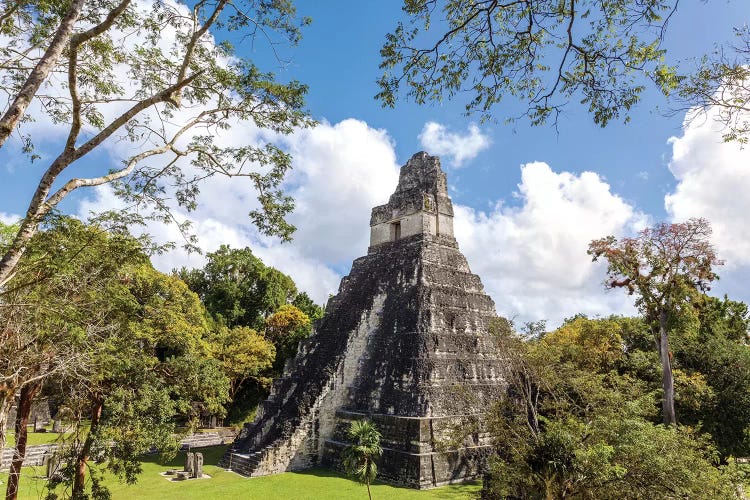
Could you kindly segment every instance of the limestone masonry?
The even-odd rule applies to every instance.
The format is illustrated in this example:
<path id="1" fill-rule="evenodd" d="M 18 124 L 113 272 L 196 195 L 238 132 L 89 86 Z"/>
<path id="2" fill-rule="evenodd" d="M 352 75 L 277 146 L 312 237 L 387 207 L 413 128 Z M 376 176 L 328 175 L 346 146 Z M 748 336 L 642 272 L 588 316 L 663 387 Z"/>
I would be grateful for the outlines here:
<path id="1" fill-rule="evenodd" d="M 371 220 L 371 239 L 368 255 L 354 260 L 350 274 L 342 280 L 338 294 L 329 300 L 324 317 L 315 326 L 313 336 L 301 342 L 296 358 L 290 360 L 252 424 L 246 425 L 221 464 L 247 476 L 260 476 L 316 466 L 338 467 L 341 450 L 347 445 L 347 430 L 352 419 L 370 418 L 381 432 L 384 452 L 379 468 L 379 478 L 423 489 L 476 477 L 490 448 L 489 436 L 483 431 L 482 414 L 504 387 L 500 360 L 488 331 L 488 321 L 495 316 L 494 303 L 485 293 L 479 277 L 472 273 L 453 236 L 453 211 L 439 159 L 422 152 L 413 156 L 401 170 L 398 186 L 387 204 L 373 208 Z M 450 439 L 456 426 L 471 430 L 469 438 Z"/>

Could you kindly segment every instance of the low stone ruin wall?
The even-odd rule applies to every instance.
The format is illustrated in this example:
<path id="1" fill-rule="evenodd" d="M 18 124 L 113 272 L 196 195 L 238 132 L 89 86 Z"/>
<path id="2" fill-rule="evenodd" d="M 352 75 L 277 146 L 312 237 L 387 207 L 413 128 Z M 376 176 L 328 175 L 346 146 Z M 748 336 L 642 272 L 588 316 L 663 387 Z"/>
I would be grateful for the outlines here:
<path id="1" fill-rule="evenodd" d="M 234 440 L 235 434 L 234 430 L 228 429 L 222 429 L 215 432 L 197 433 L 186 436 L 180 443 L 181 450 L 185 450 L 217 446 L 230 443 Z M 47 444 L 45 445 L 35 445 L 27 446 L 26 455 L 24 462 L 24 466 L 43 466 L 45 456 L 53 454 L 57 448 L 57 444 Z M 14 451 L 14 447 L 6 447 L 2 452 L 2 463 L 0 470 L 8 470 Z"/>

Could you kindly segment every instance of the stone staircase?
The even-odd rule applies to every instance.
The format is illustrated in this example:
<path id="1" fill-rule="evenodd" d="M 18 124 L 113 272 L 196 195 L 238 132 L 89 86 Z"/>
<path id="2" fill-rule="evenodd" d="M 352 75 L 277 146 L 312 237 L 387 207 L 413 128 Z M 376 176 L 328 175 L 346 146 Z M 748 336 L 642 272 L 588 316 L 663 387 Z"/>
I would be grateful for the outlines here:
<path id="1" fill-rule="evenodd" d="M 28 446 L 26 450 L 26 454 L 24 462 L 24 466 L 39 466 L 43 465 L 45 456 L 53 454 L 57 448 L 57 444 L 47 444 L 45 445 L 40 445 Z M 5 448 L 2 452 L 2 470 L 7 470 L 13 457 L 14 448 Z"/>
<path id="2" fill-rule="evenodd" d="M 247 454 L 231 452 L 225 455 L 219 465 L 227 469 L 247 477 L 252 476 L 256 469 L 257 469 L 261 459 L 261 453 L 260 451 Z"/>

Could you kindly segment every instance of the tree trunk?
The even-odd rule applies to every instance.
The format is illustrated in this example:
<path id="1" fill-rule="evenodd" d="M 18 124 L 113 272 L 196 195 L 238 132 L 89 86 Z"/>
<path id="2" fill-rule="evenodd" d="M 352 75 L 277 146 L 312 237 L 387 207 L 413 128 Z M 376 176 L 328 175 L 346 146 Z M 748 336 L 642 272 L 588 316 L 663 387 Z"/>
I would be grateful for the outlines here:
<path id="1" fill-rule="evenodd" d="M 22 465 L 24 461 L 27 442 L 27 427 L 32 405 L 34 398 L 42 385 L 41 380 L 24 385 L 21 389 L 15 424 L 15 450 L 9 472 L 6 493 L 6 500 L 17 500 L 18 489 Z"/>
<path id="2" fill-rule="evenodd" d="M 14 401 L 15 391 L 8 389 L 9 390 L 0 391 L 0 413 L 0 470 L 2 470 L 3 462 L 2 460 L 3 452 L 6 446 L 7 440 L 7 423 L 10 411 Z"/>
<path id="3" fill-rule="evenodd" d="M 87 463 L 90 457 L 91 450 L 101 417 L 103 405 L 103 400 L 101 396 L 97 395 L 92 398 L 91 423 L 89 431 L 82 447 L 77 457 L 76 462 L 74 481 L 71 498 L 79 498 L 83 497 L 85 486 L 85 478 Z"/>
<path id="4" fill-rule="evenodd" d="M 545 477 L 544 481 L 545 485 L 545 500 L 555 500 L 554 498 L 554 494 L 552 486 L 552 478 L 548 477 Z"/>
<path id="5" fill-rule="evenodd" d="M 671 364 L 667 332 L 667 313 L 663 310 L 659 315 L 659 352 L 662 368 L 663 398 L 663 423 L 668 426 L 677 424 L 676 416 L 674 406 L 674 382 Z"/>
<path id="6" fill-rule="evenodd" d="M 85 0 L 74 0 L 70 5 L 47 49 L 35 67 L 29 74 L 25 82 L 0 120 L 0 149 L 25 113 L 26 109 L 38 90 L 58 61 L 69 40 L 75 24 L 79 17 Z"/>
<path id="7" fill-rule="evenodd" d="M 21 220 L 19 229 L 12 242 L 0 260 L 0 287 L 6 285 L 12 278 L 33 236 L 37 233 L 40 222 L 55 206 L 47 203 L 47 198 L 57 177 L 74 159 L 73 153 L 69 151 L 63 151 L 54 161 L 42 176 L 29 203 L 25 217 Z"/>
<path id="8" fill-rule="evenodd" d="M 370 488 L 370 485 L 369 481 L 367 482 L 366 483 L 368 494 L 369 500 L 373 500 L 372 499 Z"/>
<path id="9" fill-rule="evenodd" d="M 236 380 L 230 381 L 230 392 L 229 396 L 231 401 L 234 401 L 234 399 L 242 385 L 244 381 L 244 379 L 238 379 L 240 380 Z"/>
<path id="10" fill-rule="evenodd" d="M 27 212 L 27 219 L 21 220 L 21 226 L 10 247 L 8 247 L 0 260 L 0 288 L 13 278 L 17 267 L 31 239 L 36 233 L 38 226 L 38 220 L 29 221 Z"/>

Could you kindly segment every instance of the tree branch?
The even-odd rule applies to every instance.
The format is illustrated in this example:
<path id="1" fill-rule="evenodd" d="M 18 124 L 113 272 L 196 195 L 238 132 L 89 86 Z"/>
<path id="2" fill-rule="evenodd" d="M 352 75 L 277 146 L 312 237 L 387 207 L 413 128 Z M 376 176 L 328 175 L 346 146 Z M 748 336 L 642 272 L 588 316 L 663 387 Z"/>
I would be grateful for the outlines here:
<path id="1" fill-rule="evenodd" d="M 56 197 L 56 204 L 48 203 L 47 197 L 54 182 L 62 171 L 75 161 L 81 158 L 103 142 L 132 118 L 142 111 L 155 104 L 168 101 L 173 93 L 190 84 L 202 72 L 197 72 L 184 80 L 180 81 L 147 99 L 141 100 L 107 126 L 95 136 L 74 151 L 66 150 L 58 156 L 42 177 L 31 200 L 25 217 L 12 243 L 5 253 L 0 261 L 0 287 L 4 286 L 11 278 L 14 270 L 21 258 L 29 241 L 36 232 L 40 221 L 65 195 Z"/>
<path id="2" fill-rule="evenodd" d="M 203 24 L 199 30 L 193 33 L 186 47 L 186 51 L 177 78 L 177 82 L 185 78 L 197 43 L 213 24 L 216 20 L 218 16 L 228 2 L 228 0 L 221 0 L 207 21 Z M 181 89 L 178 89 L 171 98 L 172 103 L 179 108 L 181 101 Z M 193 19 L 197 19 L 197 11 L 201 3 L 195 6 L 195 14 Z"/>
<path id="3" fill-rule="evenodd" d="M 59 59 L 69 39 L 74 26 L 80 15 L 85 0 L 73 0 L 70 5 L 58 28 L 52 41 L 37 65 L 31 72 L 5 114 L 0 119 L 0 149 L 2 147 L 24 114 L 27 107 L 43 82 Z M 0 287 L 3 282 L 1 267 L 0 269 Z"/>
<path id="4" fill-rule="evenodd" d="M 81 128 L 81 103 L 77 87 L 78 48 L 84 43 L 102 33 L 111 27 L 117 18 L 125 11 L 131 0 L 123 0 L 112 10 L 111 10 L 103 22 L 82 33 L 72 35 L 70 39 L 70 52 L 68 66 L 68 84 L 72 102 L 72 107 L 71 126 L 68 137 L 66 141 L 65 149 L 71 151 L 75 148 L 75 143 Z"/>

